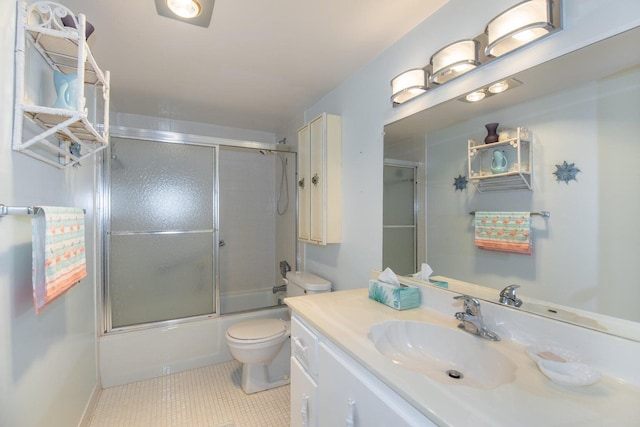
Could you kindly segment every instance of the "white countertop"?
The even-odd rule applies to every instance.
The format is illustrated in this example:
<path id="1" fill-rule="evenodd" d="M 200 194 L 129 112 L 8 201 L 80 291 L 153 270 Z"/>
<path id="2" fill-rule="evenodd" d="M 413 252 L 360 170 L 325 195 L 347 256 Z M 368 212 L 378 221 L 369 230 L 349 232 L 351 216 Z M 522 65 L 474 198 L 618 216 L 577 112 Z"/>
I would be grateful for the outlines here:
<path id="1" fill-rule="evenodd" d="M 425 321 L 457 329 L 458 321 L 454 318 L 424 307 L 403 311 L 398 311 L 369 299 L 367 288 L 290 298 L 284 300 L 294 312 L 376 376 L 436 424 L 446 426 L 578 426 L 640 426 L 640 388 L 604 375 L 598 383 L 585 387 L 566 387 L 555 384 L 545 377 L 524 351 L 524 346 L 514 341 L 486 342 L 517 364 L 516 376 L 513 382 L 486 391 L 444 380 L 438 381 L 396 364 L 378 351 L 367 335 L 372 325 L 388 320 L 402 320 Z M 482 339 L 470 335 L 469 339 Z"/>

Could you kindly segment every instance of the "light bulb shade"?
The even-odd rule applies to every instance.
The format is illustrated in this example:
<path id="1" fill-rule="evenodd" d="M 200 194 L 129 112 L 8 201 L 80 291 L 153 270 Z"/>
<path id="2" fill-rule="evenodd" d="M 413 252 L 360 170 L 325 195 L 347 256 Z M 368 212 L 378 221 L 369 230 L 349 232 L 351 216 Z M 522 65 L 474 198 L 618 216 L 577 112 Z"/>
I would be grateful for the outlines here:
<path id="1" fill-rule="evenodd" d="M 166 3 L 170 10 L 177 15 L 182 18 L 194 18 L 200 15 L 202 11 L 202 8 L 200 4 L 197 0 L 166 0 Z"/>
<path id="2" fill-rule="evenodd" d="M 426 92 L 427 88 L 427 72 L 422 68 L 417 69 L 412 69 L 404 72 L 391 80 L 392 95 L 391 100 L 393 104 L 400 104 L 408 101 Z"/>
<path id="3" fill-rule="evenodd" d="M 560 0 L 527 0 L 512 7 L 490 21 L 485 30 L 488 39 L 485 54 L 489 56 L 498 57 L 512 51 L 561 28 L 560 7 Z"/>
<path id="4" fill-rule="evenodd" d="M 478 42 L 473 39 L 459 41 L 451 44 L 441 49 L 431 56 L 430 61 L 433 71 L 428 80 L 433 83 L 442 84 L 475 68 L 479 65 L 478 56 Z"/>

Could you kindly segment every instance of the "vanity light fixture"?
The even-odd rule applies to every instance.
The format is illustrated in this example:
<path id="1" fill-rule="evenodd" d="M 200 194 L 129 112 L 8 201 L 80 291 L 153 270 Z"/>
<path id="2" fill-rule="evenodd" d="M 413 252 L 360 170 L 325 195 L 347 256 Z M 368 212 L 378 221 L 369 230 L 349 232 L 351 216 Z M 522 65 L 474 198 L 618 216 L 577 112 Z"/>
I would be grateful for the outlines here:
<path id="1" fill-rule="evenodd" d="M 391 100 L 394 105 L 401 104 L 410 100 L 424 93 L 428 89 L 427 82 L 427 71 L 423 68 L 417 68 L 408 70 L 402 73 L 391 80 L 392 95 Z"/>
<path id="2" fill-rule="evenodd" d="M 481 63 L 478 60 L 478 54 L 479 42 L 474 39 L 468 39 L 455 42 L 441 49 L 431 56 L 430 63 L 433 71 L 428 80 L 433 83 L 442 84 L 475 68 Z"/>
<path id="3" fill-rule="evenodd" d="M 449 81 L 545 36 L 562 29 L 562 0 L 527 0 L 519 3 L 503 12 L 488 23 L 484 32 L 471 39 L 464 39 L 445 46 L 432 55 L 428 64 L 422 69 L 409 70 L 391 79 L 392 95 L 392 105 L 396 106 L 412 99 L 439 85 L 445 84 Z M 466 102 L 476 102 L 522 84 L 512 79 L 507 79 L 469 93 L 457 99 Z"/>
<path id="4" fill-rule="evenodd" d="M 205 28 L 209 26 L 211 19 L 215 0 L 155 0 L 156 10 L 159 15 Z"/>
<path id="5" fill-rule="evenodd" d="M 561 28 L 560 0 L 526 0 L 503 12 L 488 23 L 485 32 L 489 40 L 484 53 L 489 56 L 498 57 L 530 43 Z"/>
<path id="6" fill-rule="evenodd" d="M 498 94 L 519 86 L 523 83 L 513 78 L 508 79 L 502 80 L 491 84 L 485 87 L 478 89 L 463 96 L 458 98 L 458 100 L 463 102 L 472 103 L 480 101 L 484 99 Z"/>

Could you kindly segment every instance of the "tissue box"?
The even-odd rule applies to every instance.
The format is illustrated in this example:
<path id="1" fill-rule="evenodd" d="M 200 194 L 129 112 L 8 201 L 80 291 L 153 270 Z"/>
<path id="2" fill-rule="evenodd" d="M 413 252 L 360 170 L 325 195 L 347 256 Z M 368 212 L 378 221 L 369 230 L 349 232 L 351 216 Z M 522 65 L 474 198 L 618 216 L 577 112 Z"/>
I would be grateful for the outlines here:
<path id="1" fill-rule="evenodd" d="M 410 286 L 406 287 L 402 286 L 397 286 L 374 280 L 369 280 L 369 298 L 376 301 L 384 304 L 397 310 L 404 310 L 418 307 L 420 304 L 420 292 L 419 288 Z"/>

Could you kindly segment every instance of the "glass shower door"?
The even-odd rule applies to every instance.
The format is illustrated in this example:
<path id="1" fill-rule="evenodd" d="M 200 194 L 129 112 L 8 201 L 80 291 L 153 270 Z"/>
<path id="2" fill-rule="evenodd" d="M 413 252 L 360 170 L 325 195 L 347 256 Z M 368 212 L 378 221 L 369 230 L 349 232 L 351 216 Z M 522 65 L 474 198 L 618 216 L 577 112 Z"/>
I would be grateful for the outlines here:
<path id="1" fill-rule="evenodd" d="M 383 268 L 390 267 L 396 274 L 408 275 L 416 272 L 417 258 L 417 237 L 416 170 L 416 166 L 406 166 L 385 164 L 383 175 Z"/>
<path id="2" fill-rule="evenodd" d="M 216 313 L 215 270 L 215 224 L 214 185 L 216 148 L 205 146 L 112 138 L 108 177 L 110 193 L 110 213 L 106 231 L 107 253 L 107 295 L 110 329 Z"/>

